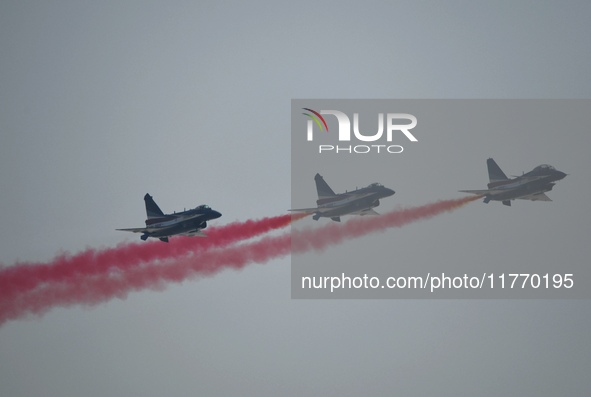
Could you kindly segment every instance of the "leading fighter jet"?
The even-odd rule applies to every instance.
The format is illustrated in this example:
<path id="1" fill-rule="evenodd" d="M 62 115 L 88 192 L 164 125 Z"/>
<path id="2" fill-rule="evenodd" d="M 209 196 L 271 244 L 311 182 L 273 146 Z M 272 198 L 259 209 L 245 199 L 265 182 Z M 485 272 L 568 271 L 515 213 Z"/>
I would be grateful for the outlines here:
<path id="1" fill-rule="evenodd" d="M 290 211 L 314 214 L 313 219 L 317 220 L 321 217 L 328 217 L 337 222 L 340 222 L 340 216 L 351 214 L 364 215 L 379 215 L 373 208 L 379 206 L 380 202 L 379 199 L 391 196 L 396 192 L 378 183 L 373 183 L 366 187 L 349 192 L 337 194 L 330 188 L 321 175 L 315 174 L 315 180 L 318 194 L 317 207 L 315 208 L 292 209 Z"/>
<path id="2" fill-rule="evenodd" d="M 544 193 L 553 189 L 555 182 L 564 178 L 567 174 L 557 170 L 553 166 L 545 164 L 536 167 L 531 171 L 524 174 L 513 179 L 508 178 L 493 159 L 489 158 L 487 162 L 490 183 L 487 190 L 460 190 L 460 192 L 470 193 L 484 196 L 484 204 L 492 200 L 500 201 L 507 206 L 511 206 L 511 200 L 520 199 L 536 201 L 553 201 Z"/>
<path id="3" fill-rule="evenodd" d="M 164 214 L 149 194 L 144 195 L 147 216 L 145 228 L 139 228 L 117 229 L 116 230 L 138 233 L 143 233 L 140 238 L 145 241 L 149 237 L 159 238 L 162 242 L 168 242 L 168 238 L 172 236 L 196 236 L 207 237 L 201 230 L 207 228 L 207 221 L 221 217 L 221 213 L 217 212 L 206 205 L 201 205 L 196 208 L 177 213 L 169 214 Z"/>

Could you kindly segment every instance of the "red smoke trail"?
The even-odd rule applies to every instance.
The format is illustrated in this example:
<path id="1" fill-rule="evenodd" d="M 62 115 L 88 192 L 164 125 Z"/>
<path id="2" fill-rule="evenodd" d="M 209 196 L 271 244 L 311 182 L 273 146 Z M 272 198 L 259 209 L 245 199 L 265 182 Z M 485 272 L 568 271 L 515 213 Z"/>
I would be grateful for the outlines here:
<path id="1" fill-rule="evenodd" d="M 428 219 L 445 212 L 452 211 L 473 201 L 478 200 L 482 196 L 471 196 L 458 199 L 446 200 L 442 200 L 431 204 L 399 210 L 395 210 L 378 216 L 366 216 L 362 218 L 356 218 L 346 222 L 345 227 L 334 223 L 329 224 L 319 229 L 315 229 L 312 236 L 309 231 L 294 231 L 292 234 L 292 253 L 300 253 L 308 251 L 312 249 L 317 250 L 321 250 L 330 245 L 338 244 L 344 240 L 359 237 L 371 233 L 385 230 L 392 227 L 401 227 L 409 223 L 424 219 Z"/>
<path id="2" fill-rule="evenodd" d="M 161 289 L 171 282 L 181 282 L 194 277 L 211 275 L 225 268 L 239 269 L 252 262 L 263 263 L 270 259 L 287 255 L 290 251 L 291 235 L 285 234 L 277 237 L 267 237 L 252 243 L 221 248 L 214 248 L 161 263 L 148 263 L 128 269 L 122 272 L 100 277 L 76 277 L 64 283 L 47 284 L 31 292 L 20 295 L 9 301 L 0 301 L 0 325 L 9 320 L 18 318 L 30 313 L 41 314 L 56 306 L 64 307 L 79 304 L 93 305 L 117 297 L 123 300 L 129 292 L 147 289 Z"/>
<path id="3" fill-rule="evenodd" d="M 168 244 L 157 241 L 134 243 L 123 243 L 113 248 L 99 249 L 88 249 L 72 256 L 65 254 L 61 255 L 46 263 L 27 263 L 0 269 L 0 302 L 8 301 L 19 295 L 32 290 L 46 283 L 64 282 L 71 279 L 87 276 L 105 276 L 114 271 L 124 271 L 129 268 L 151 261 L 174 258 L 193 252 L 224 246 L 263 234 L 270 231 L 284 227 L 290 224 L 292 220 L 299 219 L 307 215 L 285 215 L 241 222 L 235 222 L 224 226 L 207 228 L 208 238 L 172 238 Z"/>
<path id="4" fill-rule="evenodd" d="M 321 250 L 350 238 L 354 238 L 393 227 L 400 227 L 415 221 L 430 218 L 445 212 L 451 211 L 480 198 L 478 195 L 465 198 L 441 201 L 417 207 L 394 211 L 375 217 L 354 218 L 343 224 L 331 223 L 318 228 L 309 229 L 275 237 L 268 237 L 252 243 L 201 250 L 163 262 L 147 262 L 133 267 L 121 268 L 119 272 L 90 276 L 79 274 L 66 282 L 60 283 L 46 284 L 34 291 L 17 296 L 11 301 L 0 300 L 0 325 L 10 319 L 15 319 L 30 313 L 42 314 L 54 306 L 68 306 L 78 304 L 87 304 L 91 305 L 106 301 L 114 297 L 125 298 L 129 292 L 142 290 L 147 288 L 160 289 L 172 282 L 181 282 L 193 277 L 210 275 L 226 268 L 240 269 L 250 263 L 261 263 L 286 255 L 291 252 L 300 253 L 312 250 Z"/>

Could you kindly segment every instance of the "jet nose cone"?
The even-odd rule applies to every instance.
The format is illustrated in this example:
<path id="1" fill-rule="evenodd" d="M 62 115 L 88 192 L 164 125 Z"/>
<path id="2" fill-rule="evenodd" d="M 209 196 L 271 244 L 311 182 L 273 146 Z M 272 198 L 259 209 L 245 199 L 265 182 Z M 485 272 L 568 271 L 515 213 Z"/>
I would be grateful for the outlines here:
<path id="1" fill-rule="evenodd" d="M 223 215 L 219 212 L 214 210 L 212 210 L 210 214 L 211 218 L 209 219 L 216 219 L 221 217 Z"/>
<path id="2" fill-rule="evenodd" d="M 557 176 L 559 180 L 560 180 L 566 177 L 567 175 L 566 173 L 559 171 L 557 171 Z"/>
<path id="3" fill-rule="evenodd" d="M 385 197 L 387 197 L 391 196 L 395 194 L 395 191 L 391 189 L 387 188 L 384 189 L 385 195 Z"/>

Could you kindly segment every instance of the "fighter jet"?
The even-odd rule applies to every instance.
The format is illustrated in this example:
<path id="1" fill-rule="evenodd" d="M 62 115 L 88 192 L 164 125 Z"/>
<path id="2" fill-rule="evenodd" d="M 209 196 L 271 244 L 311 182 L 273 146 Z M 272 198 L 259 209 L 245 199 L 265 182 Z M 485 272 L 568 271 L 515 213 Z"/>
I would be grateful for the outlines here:
<path id="1" fill-rule="evenodd" d="M 555 184 L 554 182 L 563 179 L 567 174 L 557 170 L 553 166 L 545 164 L 537 166 L 531 171 L 512 179 L 508 178 L 493 159 L 489 158 L 487 163 L 490 182 L 487 190 L 460 190 L 460 192 L 470 193 L 484 196 L 484 204 L 492 200 L 500 201 L 507 206 L 511 206 L 511 200 L 519 199 L 535 201 L 553 201 L 544 193 L 551 190 Z"/>
<path id="2" fill-rule="evenodd" d="M 373 183 L 366 187 L 352 191 L 339 194 L 335 193 L 324 180 L 320 174 L 316 174 L 315 179 L 318 195 L 317 203 L 318 207 L 314 208 L 292 209 L 290 211 L 314 214 L 313 219 L 317 220 L 321 217 L 328 217 L 337 222 L 340 222 L 340 216 L 351 214 L 364 215 L 379 215 L 372 208 L 379 206 L 381 198 L 392 196 L 396 192 L 378 183 Z"/>
<path id="3" fill-rule="evenodd" d="M 145 228 L 139 228 L 117 229 L 116 230 L 138 233 L 143 233 L 140 238 L 145 241 L 149 237 L 159 238 L 162 242 L 168 242 L 168 238 L 172 236 L 196 236 L 207 237 L 201 230 L 207 228 L 207 221 L 221 217 L 221 213 L 217 212 L 206 205 L 201 205 L 196 208 L 177 213 L 169 214 L 164 214 L 149 194 L 144 195 L 147 216 Z"/>

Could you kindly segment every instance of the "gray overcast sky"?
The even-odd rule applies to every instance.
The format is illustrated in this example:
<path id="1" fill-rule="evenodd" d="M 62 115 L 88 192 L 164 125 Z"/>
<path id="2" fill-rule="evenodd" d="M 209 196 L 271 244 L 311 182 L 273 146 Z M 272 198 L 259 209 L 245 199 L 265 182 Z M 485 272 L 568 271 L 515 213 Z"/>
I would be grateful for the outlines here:
<path id="1" fill-rule="evenodd" d="M 283 213 L 290 205 L 290 98 L 590 98 L 590 5 L 586 2 L 443 2 L 139 2 L 5 1 L 0 4 L 0 200 L 4 208 L 0 230 L 0 263 L 49 260 L 62 250 L 72 252 L 136 239 L 113 229 L 140 226 L 144 219 L 143 195 L 149 191 L 166 212 L 207 202 L 224 214 L 217 224 Z M 9 322 L 0 328 L 0 396 L 249 395 L 511 395 L 530 396 L 587 395 L 591 389 L 590 307 L 588 301 L 290 301 L 290 259 L 286 258 L 171 286 L 160 292 L 145 291 L 90 308 L 54 309 L 42 317 Z M 509 209 L 499 205 L 474 203 L 464 210 L 390 234 L 401 246 L 420 236 L 428 246 L 419 260 L 453 261 L 463 255 L 500 255 L 498 260 L 527 259 L 529 250 L 543 249 L 556 262 L 588 261 L 590 165 L 588 131 L 559 131 L 565 140 L 511 139 L 505 130 L 497 136 L 479 136 L 443 163 L 425 160 L 423 169 L 392 174 L 392 184 L 397 193 L 390 206 L 454 197 L 459 188 L 482 188 L 486 180 L 485 157 L 494 156 L 509 175 L 547 162 L 570 174 L 551 194 L 554 203 L 520 203 Z M 449 237 L 443 242 L 434 238 L 449 229 L 482 235 L 483 246 L 471 247 Z M 335 190 L 347 189 L 346 181 L 337 181 Z"/>

